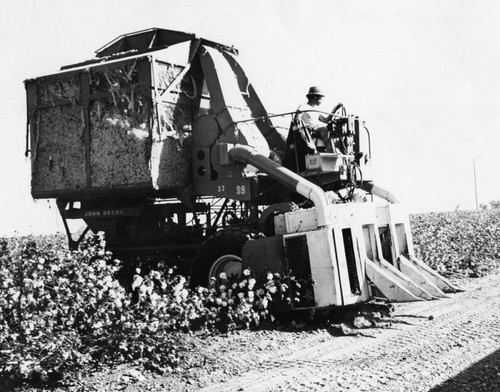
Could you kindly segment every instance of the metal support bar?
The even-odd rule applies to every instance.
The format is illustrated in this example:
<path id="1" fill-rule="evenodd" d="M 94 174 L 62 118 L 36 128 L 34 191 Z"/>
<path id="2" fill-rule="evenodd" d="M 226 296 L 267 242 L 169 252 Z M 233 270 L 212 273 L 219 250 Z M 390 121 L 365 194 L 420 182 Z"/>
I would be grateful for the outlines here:
<path id="1" fill-rule="evenodd" d="M 236 124 L 248 122 L 255 122 L 267 119 L 269 118 L 282 117 L 289 115 L 294 115 L 298 112 L 297 111 L 294 111 L 290 112 L 285 112 L 277 114 L 271 114 L 260 117 L 245 119 L 233 122 Z M 322 114 L 327 115 L 331 115 L 333 119 L 334 118 L 346 118 L 348 117 L 344 116 L 333 114 L 319 110 L 305 110 L 300 113 L 306 113 L 313 112 Z"/>
<path id="2" fill-rule="evenodd" d="M 230 113 L 227 107 L 217 70 L 213 60 L 208 50 L 202 46 L 200 48 L 201 53 L 199 57 L 200 59 L 205 79 L 210 95 L 211 108 L 215 114 L 215 118 L 222 130 L 226 130 L 231 127 L 234 129 L 234 122 Z"/>
<path id="3" fill-rule="evenodd" d="M 220 218 L 221 217 L 223 213 L 226 208 L 229 201 L 229 199 L 225 199 L 223 203 L 223 204 L 218 212 L 212 225 L 214 227 L 216 227 Z"/>
<path id="4" fill-rule="evenodd" d="M 38 106 L 37 93 L 37 84 L 32 81 L 26 81 L 25 84 L 27 96 L 27 113 L 26 134 L 26 138 L 25 157 L 28 157 L 31 151 L 30 147 L 31 137 L 30 127 L 32 123 L 32 119 L 34 118 L 35 114 L 35 110 Z"/>
<path id="5" fill-rule="evenodd" d="M 179 83 L 180 83 L 182 79 L 190 69 L 191 65 L 189 62 L 184 69 L 179 73 L 167 88 L 156 97 L 157 103 L 160 101 L 163 96 L 171 92 L 174 87 Z"/>
<path id="6" fill-rule="evenodd" d="M 65 200 L 57 199 L 56 204 L 62 219 L 68 241 L 68 246 L 70 250 L 76 250 L 83 239 L 88 232 L 90 228 L 87 226 L 78 239 L 77 241 L 73 240 L 71 232 L 68 225 L 65 213 L 66 206 L 70 203 Z"/>

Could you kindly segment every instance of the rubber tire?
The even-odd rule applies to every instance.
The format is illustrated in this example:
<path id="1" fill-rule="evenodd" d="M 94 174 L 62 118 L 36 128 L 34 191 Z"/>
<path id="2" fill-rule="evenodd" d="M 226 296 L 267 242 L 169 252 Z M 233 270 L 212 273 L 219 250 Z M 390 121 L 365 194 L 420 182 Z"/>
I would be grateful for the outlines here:
<path id="1" fill-rule="evenodd" d="M 259 220 L 259 229 L 263 232 L 265 236 L 275 236 L 275 227 L 274 220 L 275 216 L 283 214 L 289 212 L 294 211 L 299 209 L 296 203 L 291 201 L 287 202 L 276 203 L 269 206 L 263 211 Z"/>
<path id="2" fill-rule="evenodd" d="M 194 259 L 191 275 L 191 283 L 192 287 L 201 286 L 207 287 L 210 281 L 209 272 L 214 262 L 224 255 L 232 255 L 241 257 L 244 244 L 250 240 L 264 237 L 258 231 L 247 228 L 228 228 L 217 232 L 203 243 L 198 250 Z"/>

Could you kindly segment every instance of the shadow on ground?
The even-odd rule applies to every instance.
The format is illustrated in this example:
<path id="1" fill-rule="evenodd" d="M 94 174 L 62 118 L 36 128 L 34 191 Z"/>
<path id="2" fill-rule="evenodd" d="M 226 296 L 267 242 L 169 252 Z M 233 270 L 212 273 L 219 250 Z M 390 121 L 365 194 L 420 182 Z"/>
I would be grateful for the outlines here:
<path id="1" fill-rule="evenodd" d="M 320 309 L 295 310 L 291 312 L 276 313 L 276 322 L 272 323 L 261 328 L 269 330 L 278 330 L 282 332 L 294 332 L 307 330 L 326 329 L 332 336 L 370 336 L 362 332 L 375 328 L 390 328 L 393 323 L 400 323 L 393 316 L 393 305 L 386 303 L 381 303 L 373 302 L 371 303 L 363 303 L 340 307 L 332 307 Z"/>
<path id="2" fill-rule="evenodd" d="M 428 392 L 474 392 L 493 391 L 497 392 L 500 391 L 500 349 L 472 365 L 454 377 L 447 380 L 439 385 L 432 388 Z"/>

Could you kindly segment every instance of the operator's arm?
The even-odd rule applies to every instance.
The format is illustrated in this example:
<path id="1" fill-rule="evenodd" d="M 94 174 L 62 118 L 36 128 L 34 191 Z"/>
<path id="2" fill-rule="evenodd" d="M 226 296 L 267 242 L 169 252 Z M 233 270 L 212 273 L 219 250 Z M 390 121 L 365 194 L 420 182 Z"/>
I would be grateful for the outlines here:
<path id="1" fill-rule="evenodd" d="M 319 121 L 324 122 L 322 123 L 327 123 L 332 120 L 332 116 L 331 114 L 327 116 L 323 115 L 324 114 L 319 114 L 319 118 L 318 116 Z"/>
<path id="2" fill-rule="evenodd" d="M 343 107 L 343 104 L 339 102 L 333 109 L 330 115 L 326 116 L 322 114 L 318 115 L 320 116 L 318 117 L 321 122 L 326 123 L 330 122 L 332 119 L 334 114 L 342 107 Z"/>

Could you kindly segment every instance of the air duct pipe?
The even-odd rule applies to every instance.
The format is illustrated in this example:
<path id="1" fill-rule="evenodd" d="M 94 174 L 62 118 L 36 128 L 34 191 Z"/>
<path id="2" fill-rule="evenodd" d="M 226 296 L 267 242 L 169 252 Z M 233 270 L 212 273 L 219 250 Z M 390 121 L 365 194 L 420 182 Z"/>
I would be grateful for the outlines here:
<path id="1" fill-rule="evenodd" d="M 232 160 L 253 165 L 283 185 L 293 190 L 312 201 L 316 208 L 318 228 L 332 225 L 328 199 L 324 191 L 318 186 L 305 179 L 299 175 L 275 162 L 259 153 L 252 147 L 245 145 L 237 145 L 229 150 L 229 155 Z"/>

